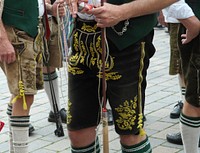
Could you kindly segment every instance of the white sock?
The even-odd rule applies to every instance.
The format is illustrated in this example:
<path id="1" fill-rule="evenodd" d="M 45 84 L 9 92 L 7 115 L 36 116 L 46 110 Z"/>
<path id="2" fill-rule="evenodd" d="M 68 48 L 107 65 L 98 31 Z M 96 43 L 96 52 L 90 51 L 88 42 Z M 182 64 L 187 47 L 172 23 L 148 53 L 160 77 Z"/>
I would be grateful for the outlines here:
<path id="1" fill-rule="evenodd" d="M 183 143 L 185 153 L 198 153 L 198 148 L 200 132 L 200 117 L 189 117 L 183 114 L 181 114 L 180 119 L 180 127 Z"/>
<path id="2" fill-rule="evenodd" d="M 13 137 L 13 141 L 14 153 L 28 153 L 28 148 L 29 132 L 29 116 L 11 116 L 11 126 Z"/>
<path id="3" fill-rule="evenodd" d="M 58 84 L 58 77 L 56 71 L 52 72 L 50 75 L 52 80 L 53 88 L 55 95 L 56 102 L 58 107 L 58 110 L 62 109 L 60 107 L 59 91 Z M 54 112 L 53 106 L 53 102 L 51 93 L 48 74 L 44 74 L 44 88 L 48 97 L 49 101 L 50 101 L 51 111 Z"/>
<path id="4" fill-rule="evenodd" d="M 12 106 L 10 105 L 8 105 L 7 110 L 8 119 L 9 133 L 9 151 L 10 153 L 14 153 L 13 142 L 12 130 L 11 129 L 10 120 L 12 113 Z"/>

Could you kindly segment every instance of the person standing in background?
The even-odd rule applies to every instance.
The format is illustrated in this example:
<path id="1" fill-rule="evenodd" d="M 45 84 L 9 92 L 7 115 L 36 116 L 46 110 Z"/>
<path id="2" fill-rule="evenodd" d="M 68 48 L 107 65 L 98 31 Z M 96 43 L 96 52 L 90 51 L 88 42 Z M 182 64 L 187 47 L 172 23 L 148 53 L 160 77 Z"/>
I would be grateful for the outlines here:
<path id="1" fill-rule="evenodd" d="M 22 0 L 16 3 L 16 0 L 5 0 L 4 4 L 2 17 L 0 23 L 1 38 L 0 53 L 0 65 L 2 69 L 6 76 L 8 85 L 11 95 L 11 99 L 7 109 L 8 118 L 9 126 L 9 147 L 10 153 L 28 153 L 29 135 L 30 108 L 34 100 L 34 96 L 37 92 L 37 90 L 43 89 L 43 79 L 42 70 L 43 66 L 42 57 L 44 47 L 43 42 L 44 32 L 44 28 L 42 22 L 42 18 L 44 13 L 44 9 L 45 5 L 43 0 L 38 0 L 32 1 Z"/>

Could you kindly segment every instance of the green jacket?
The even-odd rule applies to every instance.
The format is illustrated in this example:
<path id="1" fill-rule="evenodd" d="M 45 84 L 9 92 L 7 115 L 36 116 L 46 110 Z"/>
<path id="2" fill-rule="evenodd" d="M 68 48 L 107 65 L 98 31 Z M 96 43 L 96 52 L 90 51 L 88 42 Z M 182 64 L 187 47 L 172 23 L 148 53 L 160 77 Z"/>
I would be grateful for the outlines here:
<path id="1" fill-rule="evenodd" d="M 4 8 L 3 12 L 2 17 L 3 22 L 5 25 L 12 26 L 19 29 L 24 31 L 34 38 L 37 34 L 38 33 L 38 29 L 37 27 L 39 22 L 38 18 L 39 14 L 38 5 L 38 0 L 18 0 L 20 1 L 12 0 L 5 0 L 4 3 Z"/>
<path id="2" fill-rule="evenodd" d="M 154 14 L 152 14 L 134 18 L 129 19 L 129 24 L 127 27 L 127 31 L 121 36 L 120 36 L 117 34 L 115 32 L 112 28 L 107 28 L 107 37 L 121 50 L 133 44 L 141 39 L 153 30 L 153 27 L 156 25 L 157 21 L 157 17 L 156 13 Z M 108 0 L 107 2 L 112 4 L 116 4 L 118 5 L 132 1 L 133 0 Z M 114 27 L 116 30 L 117 31 L 122 31 L 122 29 L 124 26 L 124 21 L 123 21 L 114 26 Z"/>

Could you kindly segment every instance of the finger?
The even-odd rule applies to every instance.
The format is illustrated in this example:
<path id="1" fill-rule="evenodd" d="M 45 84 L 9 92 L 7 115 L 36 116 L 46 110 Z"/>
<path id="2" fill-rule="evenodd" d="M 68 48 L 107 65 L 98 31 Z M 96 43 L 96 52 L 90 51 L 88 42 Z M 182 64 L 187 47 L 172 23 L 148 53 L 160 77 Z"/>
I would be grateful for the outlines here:
<path id="1" fill-rule="evenodd" d="M 75 13 L 76 15 L 77 11 L 77 2 L 74 0 L 72 0 L 71 3 L 73 13 Z"/>
<path id="2" fill-rule="evenodd" d="M 186 34 L 182 34 L 181 37 L 182 38 L 186 38 Z"/>

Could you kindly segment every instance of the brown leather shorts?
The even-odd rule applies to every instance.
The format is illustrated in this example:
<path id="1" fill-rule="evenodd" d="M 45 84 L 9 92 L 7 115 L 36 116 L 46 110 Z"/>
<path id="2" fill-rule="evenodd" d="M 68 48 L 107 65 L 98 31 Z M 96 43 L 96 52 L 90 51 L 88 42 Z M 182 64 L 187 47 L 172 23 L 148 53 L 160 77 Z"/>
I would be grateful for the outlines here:
<path id="1" fill-rule="evenodd" d="M 55 20 L 51 17 L 49 19 L 49 23 L 51 32 L 50 39 L 48 42 L 49 58 L 49 63 L 48 61 L 49 66 L 51 66 L 56 68 L 60 68 L 64 65 L 62 63 L 63 59 L 62 46 L 61 42 L 62 43 L 61 39 L 62 39 L 61 37 L 62 33 L 60 32 L 62 32 L 58 27 L 58 25 Z M 61 31 L 58 31 L 59 30 Z"/>
<path id="2" fill-rule="evenodd" d="M 37 90 L 43 88 L 43 77 L 42 73 L 43 63 L 42 58 L 43 46 L 42 42 L 40 45 L 36 45 L 34 50 L 34 39 L 29 36 L 24 32 L 9 26 L 5 26 L 9 40 L 10 40 L 14 47 L 16 52 L 16 61 L 10 64 L 0 63 L 0 65 L 4 72 L 7 78 L 8 85 L 10 92 L 14 95 L 19 95 L 19 81 L 22 81 L 22 83 L 24 87 L 24 91 L 26 95 L 32 95 L 36 94 Z"/>
<path id="3" fill-rule="evenodd" d="M 180 24 L 178 23 L 168 23 L 169 28 L 170 40 L 170 57 L 169 70 L 169 74 L 172 75 L 180 74 L 182 73 L 181 66 L 180 52 L 178 46 L 178 29 Z"/>

